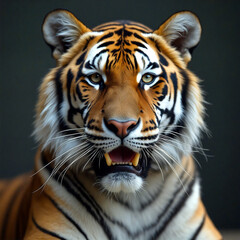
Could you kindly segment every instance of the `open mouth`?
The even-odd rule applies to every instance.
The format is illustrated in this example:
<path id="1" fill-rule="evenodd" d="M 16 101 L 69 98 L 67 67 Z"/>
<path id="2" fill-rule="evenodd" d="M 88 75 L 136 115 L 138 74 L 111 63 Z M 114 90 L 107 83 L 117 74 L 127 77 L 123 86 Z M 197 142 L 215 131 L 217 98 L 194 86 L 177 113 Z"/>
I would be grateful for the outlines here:
<path id="1" fill-rule="evenodd" d="M 100 164 L 95 163 L 94 167 L 95 171 L 98 176 L 102 177 L 108 174 L 113 173 L 121 172 L 132 173 L 137 174 L 135 175 L 144 177 L 146 174 L 146 169 L 148 164 L 146 164 L 144 159 L 140 156 L 140 153 L 135 152 L 128 148 L 123 146 L 121 146 L 109 152 L 104 154 L 104 159 L 101 159 L 101 160 Z"/>
<path id="2" fill-rule="evenodd" d="M 128 165 L 136 167 L 139 163 L 140 154 L 132 151 L 131 149 L 124 147 L 119 147 L 108 153 L 105 153 L 104 156 L 106 160 L 106 162 L 108 166 L 121 165 Z"/>

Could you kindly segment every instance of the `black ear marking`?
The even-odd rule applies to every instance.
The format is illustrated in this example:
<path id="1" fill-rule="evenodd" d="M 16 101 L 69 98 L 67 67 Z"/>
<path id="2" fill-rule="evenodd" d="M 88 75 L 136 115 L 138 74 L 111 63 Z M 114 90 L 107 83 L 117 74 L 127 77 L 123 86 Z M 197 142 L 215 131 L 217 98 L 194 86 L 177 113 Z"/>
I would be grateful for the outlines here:
<path id="1" fill-rule="evenodd" d="M 165 57 L 161 54 L 159 54 L 160 62 L 162 64 L 165 66 L 168 66 L 169 64 Z"/>

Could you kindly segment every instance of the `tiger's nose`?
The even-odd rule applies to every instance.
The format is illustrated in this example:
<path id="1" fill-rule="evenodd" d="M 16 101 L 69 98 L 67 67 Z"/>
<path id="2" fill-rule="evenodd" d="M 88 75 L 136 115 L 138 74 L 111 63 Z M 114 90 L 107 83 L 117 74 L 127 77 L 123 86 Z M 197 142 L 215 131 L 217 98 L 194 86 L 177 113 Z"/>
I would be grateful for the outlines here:
<path id="1" fill-rule="evenodd" d="M 121 138 L 122 138 L 126 137 L 131 130 L 136 126 L 137 122 L 132 120 L 124 122 L 122 122 L 115 120 L 109 120 L 108 122 L 107 120 L 107 125 L 108 129 L 115 133 L 115 134 Z"/>

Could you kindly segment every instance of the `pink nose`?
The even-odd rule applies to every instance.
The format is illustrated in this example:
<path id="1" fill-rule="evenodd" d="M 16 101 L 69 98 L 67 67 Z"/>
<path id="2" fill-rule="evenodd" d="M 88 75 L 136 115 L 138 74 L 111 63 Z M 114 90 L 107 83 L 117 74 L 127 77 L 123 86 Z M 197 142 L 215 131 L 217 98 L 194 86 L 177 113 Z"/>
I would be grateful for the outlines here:
<path id="1" fill-rule="evenodd" d="M 118 136 L 122 138 L 124 138 L 132 128 L 136 125 L 136 121 L 133 121 L 119 122 L 115 120 L 110 120 L 106 123 L 108 124 L 108 128 L 112 131 Z"/>

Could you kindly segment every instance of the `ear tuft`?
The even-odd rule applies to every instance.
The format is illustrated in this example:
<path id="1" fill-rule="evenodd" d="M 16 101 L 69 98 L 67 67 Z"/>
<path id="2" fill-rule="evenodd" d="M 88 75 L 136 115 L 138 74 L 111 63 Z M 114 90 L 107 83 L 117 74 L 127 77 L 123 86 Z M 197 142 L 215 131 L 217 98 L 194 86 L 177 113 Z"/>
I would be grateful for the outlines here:
<path id="1" fill-rule="evenodd" d="M 162 24 L 159 28 L 159 29 L 154 32 L 155 33 L 164 37 L 167 42 L 178 50 L 186 63 L 188 63 L 191 59 L 191 50 L 195 47 L 196 47 L 200 40 L 201 32 L 201 26 L 197 16 L 190 12 L 186 11 L 182 12 L 180 12 L 175 14 Z"/>
<path id="2" fill-rule="evenodd" d="M 68 11 L 64 10 L 56 10 L 49 13 L 45 18 L 42 28 L 44 38 L 47 44 L 52 48 L 53 52 L 53 57 L 58 60 L 64 52 L 65 53 L 69 48 L 73 46 L 83 33 L 90 31 L 87 27 L 78 20 L 73 14 Z"/>

